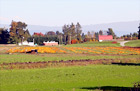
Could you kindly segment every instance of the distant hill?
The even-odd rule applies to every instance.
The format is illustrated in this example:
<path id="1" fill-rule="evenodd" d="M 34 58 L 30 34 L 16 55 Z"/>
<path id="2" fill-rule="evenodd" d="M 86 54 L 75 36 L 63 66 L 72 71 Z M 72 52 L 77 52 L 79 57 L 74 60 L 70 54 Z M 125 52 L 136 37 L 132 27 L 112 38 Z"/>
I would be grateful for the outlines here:
<path id="1" fill-rule="evenodd" d="M 62 27 L 51 27 L 47 26 L 35 25 L 28 25 L 27 28 L 29 30 L 30 34 L 33 34 L 35 32 L 41 32 L 45 34 L 46 32 L 51 31 L 56 31 L 54 32 L 59 31 L 61 32 L 62 31 Z M 10 25 L 6 24 L 0 24 L 0 27 L 4 27 L 9 29 L 10 27 Z"/>
<path id="2" fill-rule="evenodd" d="M 96 32 L 100 30 L 108 30 L 108 28 L 112 28 L 116 34 L 117 36 L 121 36 L 122 35 L 131 33 L 136 32 L 138 31 L 138 27 L 140 22 L 140 20 L 136 21 L 131 21 L 125 22 L 121 22 L 107 23 L 103 24 L 87 25 L 82 25 L 82 29 L 84 33 L 87 33 L 87 31 L 92 31 Z M 52 27 L 48 26 L 34 25 L 28 25 L 28 27 L 27 27 L 32 35 L 34 32 L 40 32 L 45 33 L 49 31 L 57 31 L 57 30 L 61 32 L 62 32 L 62 26 L 56 26 Z M 8 28 L 11 27 L 7 24 L 0 24 L 0 27 L 4 27 Z"/>
<path id="3" fill-rule="evenodd" d="M 116 34 L 117 36 L 121 36 L 122 35 L 131 33 L 136 32 L 138 31 L 138 27 L 140 22 L 140 20 L 137 21 L 133 21 L 125 22 L 118 22 L 103 24 L 89 25 L 87 25 L 83 26 L 83 30 L 87 32 L 88 31 L 95 31 L 104 30 L 108 30 L 108 28 L 112 28 Z"/>

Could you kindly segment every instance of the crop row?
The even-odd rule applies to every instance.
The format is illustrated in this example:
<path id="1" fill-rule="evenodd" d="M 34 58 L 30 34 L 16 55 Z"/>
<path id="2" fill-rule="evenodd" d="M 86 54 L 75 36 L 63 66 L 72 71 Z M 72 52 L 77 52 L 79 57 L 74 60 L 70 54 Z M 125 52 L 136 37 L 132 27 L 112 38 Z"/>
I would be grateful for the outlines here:
<path id="1" fill-rule="evenodd" d="M 63 47 L 66 49 L 74 53 L 84 53 L 99 54 L 132 54 L 135 55 L 133 54 L 139 55 L 140 53 L 140 48 L 131 48 L 117 47 Z"/>
<path id="2" fill-rule="evenodd" d="M 127 54 L 136 55 L 140 55 L 140 48 L 133 48 L 127 47 L 129 48 L 125 47 L 127 48 L 123 47 L 15 47 L 13 48 L 8 50 L 7 52 L 10 53 L 25 53 L 34 49 L 38 50 L 38 53 L 80 53 L 95 54 Z"/>
<path id="3" fill-rule="evenodd" d="M 66 53 L 66 51 L 59 49 L 61 48 L 53 47 L 19 47 L 21 48 L 17 47 L 15 47 L 7 51 L 9 53 L 25 53 L 30 51 L 36 49 L 38 53 Z"/>

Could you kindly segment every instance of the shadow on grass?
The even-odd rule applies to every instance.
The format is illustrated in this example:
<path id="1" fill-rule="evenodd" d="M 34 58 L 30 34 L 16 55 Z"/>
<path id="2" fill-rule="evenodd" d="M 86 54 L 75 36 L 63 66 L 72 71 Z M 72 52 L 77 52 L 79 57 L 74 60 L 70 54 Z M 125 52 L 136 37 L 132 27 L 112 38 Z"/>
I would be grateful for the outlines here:
<path id="1" fill-rule="evenodd" d="M 140 91 L 140 88 L 136 87 L 137 88 L 131 87 L 125 87 L 111 86 L 104 86 L 100 87 L 83 87 L 79 89 L 91 90 L 95 90 L 108 91 Z"/>
<path id="2" fill-rule="evenodd" d="M 140 66 L 140 63 L 113 63 L 111 64 L 118 65 L 125 65 L 136 66 Z"/>

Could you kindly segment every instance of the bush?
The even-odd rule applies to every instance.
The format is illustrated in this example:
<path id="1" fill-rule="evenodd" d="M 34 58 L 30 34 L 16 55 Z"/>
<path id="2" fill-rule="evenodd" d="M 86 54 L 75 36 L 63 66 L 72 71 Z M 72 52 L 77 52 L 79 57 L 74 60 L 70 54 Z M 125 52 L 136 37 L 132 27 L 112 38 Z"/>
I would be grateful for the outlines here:
<path id="1" fill-rule="evenodd" d="M 116 44 L 118 42 L 114 41 L 113 40 L 112 44 Z"/>
<path id="2" fill-rule="evenodd" d="M 71 44 L 76 44 L 78 41 L 75 39 L 71 41 Z"/>
<path id="3" fill-rule="evenodd" d="M 134 37 L 130 38 L 132 37 L 126 37 L 128 38 L 124 38 L 124 40 L 137 40 L 138 38 L 139 37 Z"/>
<path id="4" fill-rule="evenodd" d="M 86 38 L 85 37 L 84 42 L 86 42 L 90 41 L 90 38 Z"/>
<path id="5" fill-rule="evenodd" d="M 132 40 L 137 40 L 139 38 L 137 37 L 133 37 Z"/>

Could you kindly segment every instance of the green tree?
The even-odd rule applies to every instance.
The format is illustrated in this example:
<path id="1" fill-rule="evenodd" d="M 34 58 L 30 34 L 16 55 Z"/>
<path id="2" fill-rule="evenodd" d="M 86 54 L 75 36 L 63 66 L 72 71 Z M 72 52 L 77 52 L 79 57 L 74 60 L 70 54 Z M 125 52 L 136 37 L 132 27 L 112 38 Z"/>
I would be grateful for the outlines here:
<path id="1" fill-rule="evenodd" d="M 85 38 L 85 34 L 83 32 L 81 38 L 82 36 L 82 40 L 86 39 Z"/>
<path id="2" fill-rule="evenodd" d="M 51 36 L 49 37 L 54 36 L 57 34 L 55 32 L 51 31 L 50 31 L 46 33 L 46 36 Z"/>
<path id="3" fill-rule="evenodd" d="M 62 44 L 63 42 L 62 38 L 63 36 L 62 32 L 61 34 L 60 32 L 58 36 L 59 40 L 59 44 Z"/>
<path id="4" fill-rule="evenodd" d="M 80 34 L 79 33 L 77 40 L 81 43 L 82 42 L 82 38 Z"/>
<path id="5" fill-rule="evenodd" d="M 92 37 L 92 33 L 91 35 L 90 31 L 87 32 L 87 37 L 90 38 Z"/>
<path id="6" fill-rule="evenodd" d="M 70 35 L 72 39 L 76 39 L 76 28 L 74 24 L 72 23 L 69 28 L 69 35 Z"/>
<path id="7" fill-rule="evenodd" d="M 80 24 L 79 25 L 79 21 L 76 25 L 76 29 L 77 39 L 80 37 L 78 37 L 80 33 L 81 36 L 82 30 L 81 28 L 82 28 Z"/>
<path id="8" fill-rule="evenodd" d="M 108 35 L 112 35 L 113 36 L 113 40 L 116 36 L 112 28 L 108 28 L 108 33 L 107 31 Z"/>
<path id="9" fill-rule="evenodd" d="M 95 33 L 96 40 L 100 39 L 99 38 L 99 34 L 100 33 L 96 32 Z"/>
<path id="10" fill-rule="evenodd" d="M 59 35 L 61 33 L 58 31 L 56 31 L 56 35 Z"/>
<path id="11" fill-rule="evenodd" d="M 62 29 L 63 31 L 63 35 L 64 39 L 63 37 L 64 43 L 71 44 L 71 40 L 75 39 L 79 39 L 81 42 L 81 35 L 82 29 L 81 31 L 81 26 L 78 22 L 76 26 L 72 23 L 71 25 L 64 25 Z"/>
<path id="12" fill-rule="evenodd" d="M 56 31 L 56 35 L 59 39 L 59 44 L 62 44 L 63 42 L 63 34 L 58 31 Z"/>
<path id="13" fill-rule="evenodd" d="M 77 39 L 80 43 L 82 40 L 81 34 L 82 32 L 82 28 L 79 22 L 76 24 L 76 31 Z"/>
<path id="14" fill-rule="evenodd" d="M 22 41 L 27 40 L 28 37 L 30 37 L 30 33 L 29 32 L 27 28 L 26 30 L 27 24 L 23 23 L 25 22 L 19 22 L 21 21 L 18 22 L 12 21 L 10 26 L 11 26 L 10 31 L 9 35 L 10 33 L 9 43 L 15 43 L 24 42 Z"/>
<path id="15" fill-rule="evenodd" d="M 70 25 L 64 25 L 63 27 L 64 39 L 64 43 L 67 44 L 71 44 L 71 39 L 75 37 L 76 33 L 75 32 L 75 25 L 73 23 Z"/>
<path id="16" fill-rule="evenodd" d="M 9 34 L 8 30 L 4 28 L 0 28 L 0 44 L 7 44 L 8 42 Z"/>
<path id="17" fill-rule="evenodd" d="M 132 35 L 132 37 L 138 37 L 138 33 L 134 32 Z"/>
<path id="18" fill-rule="evenodd" d="M 68 26 L 66 25 L 65 24 L 62 28 L 63 36 L 64 44 L 68 43 L 67 42 L 67 38 L 68 30 Z"/>
<path id="19" fill-rule="evenodd" d="M 99 35 L 103 35 L 103 31 L 101 29 L 99 32 Z"/>

